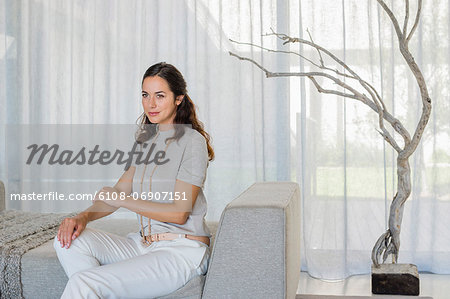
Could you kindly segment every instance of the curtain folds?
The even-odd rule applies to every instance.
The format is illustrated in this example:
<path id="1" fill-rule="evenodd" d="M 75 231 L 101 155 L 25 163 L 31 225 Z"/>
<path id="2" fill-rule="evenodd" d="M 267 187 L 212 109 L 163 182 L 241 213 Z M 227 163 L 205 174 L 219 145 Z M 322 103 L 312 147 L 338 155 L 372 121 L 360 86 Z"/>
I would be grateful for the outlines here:
<path id="1" fill-rule="evenodd" d="M 232 41 L 247 42 L 276 50 L 299 51 L 318 62 L 317 52 L 297 44 L 284 44 L 273 36 L 263 36 L 271 30 L 307 39 L 309 31 L 314 41 L 332 51 L 379 91 L 389 109 L 412 134 L 421 112 L 420 99 L 416 83 L 399 52 L 395 33 L 389 20 L 375 0 L 247 0 L 129 0 L 62 1 L 46 0 L 18 1 L 0 0 L 0 138 L 5 141 L 9 126 L 26 124 L 109 125 L 134 124 L 141 112 L 140 87 L 142 75 L 150 65 L 163 60 L 174 65 L 185 75 L 189 95 L 197 106 L 199 117 L 212 137 L 216 158 L 210 165 L 205 190 L 209 206 L 207 218 L 217 221 L 225 205 L 255 181 L 296 181 L 301 185 L 302 203 L 302 268 L 316 278 L 341 279 L 350 275 L 370 272 L 370 252 L 377 238 L 386 228 L 390 202 L 396 191 L 396 156 L 390 146 L 384 143 L 377 131 L 377 115 L 361 103 L 319 93 L 309 81 L 296 77 L 267 79 L 260 69 L 229 55 L 229 51 L 251 58 L 272 71 L 285 72 L 309 71 L 311 64 L 295 55 L 269 52 Z M 401 238 L 400 262 L 418 264 L 419 270 L 450 275 L 450 167 L 449 78 L 450 52 L 450 5 L 444 0 L 423 2 L 422 19 L 410 44 L 410 49 L 425 76 L 433 102 L 432 115 L 420 145 L 411 159 L 413 192 L 405 207 Z M 3 141 L 0 145 L 0 178 L 5 181 L 9 193 L 20 192 L 24 172 L 15 173 L 16 166 L 8 166 L 11 151 Z M 69 212 L 69 206 L 46 203 L 37 207 L 28 202 L 7 201 L 7 208 L 51 212 Z M 402 1 L 386 1 L 400 20 L 403 15 Z M 102 179 L 121 176 L 104 168 Z M 71 204 L 70 209 L 88 207 L 88 201 Z M 415 14 L 416 1 L 411 1 L 410 27 Z M 325 58 L 325 63 L 334 68 L 332 61 Z"/>

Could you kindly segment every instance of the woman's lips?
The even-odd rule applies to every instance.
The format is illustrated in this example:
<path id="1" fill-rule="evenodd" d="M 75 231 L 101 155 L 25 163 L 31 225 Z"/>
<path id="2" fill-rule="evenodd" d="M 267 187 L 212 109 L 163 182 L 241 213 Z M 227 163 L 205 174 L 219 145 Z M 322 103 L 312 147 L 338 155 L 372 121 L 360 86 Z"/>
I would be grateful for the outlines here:
<path id="1" fill-rule="evenodd" d="M 149 112 L 148 114 L 151 116 L 155 116 L 160 112 Z"/>

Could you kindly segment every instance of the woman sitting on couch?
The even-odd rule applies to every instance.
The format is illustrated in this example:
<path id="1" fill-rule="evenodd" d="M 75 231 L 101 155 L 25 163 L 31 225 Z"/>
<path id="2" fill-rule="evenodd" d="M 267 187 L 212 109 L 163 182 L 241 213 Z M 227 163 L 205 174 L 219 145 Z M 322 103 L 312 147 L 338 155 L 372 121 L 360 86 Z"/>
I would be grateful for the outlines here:
<path id="1" fill-rule="evenodd" d="M 161 296 L 171 293 L 181 287 L 193 277 L 206 273 L 210 254 L 209 250 L 210 234 L 204 219 L 207 209 L 207 203 L 202 189 L 205 181 L 207 168 L 214 155 L 209 136 L 203 129 L 202 123 L 197 120 L 194 104 L 187 94 L 186 83 L 182 75 L 174 66 L 163 62 L 151 66 L 144 75 L 142 83 L 142 105 L 144 111 L 136 137 L 136 142 L 144 149 L 150 150 L 151 146 L 146 146 L 147 140 L 160 151 L 164 151 L 166 159 L 161 163 L 135 163 L 125 171 L 114 187 L 104 187 L 97 195 L 92 206 L 74 217 L 63 219 L 53 243 L 59 260 L 69 279 L 61 298 L 149 298 Z M 87 223 L 113 213 L 120 207 L 136 212 L 139 220 L 141 229 L 124 237 L 86 227 Z"/>

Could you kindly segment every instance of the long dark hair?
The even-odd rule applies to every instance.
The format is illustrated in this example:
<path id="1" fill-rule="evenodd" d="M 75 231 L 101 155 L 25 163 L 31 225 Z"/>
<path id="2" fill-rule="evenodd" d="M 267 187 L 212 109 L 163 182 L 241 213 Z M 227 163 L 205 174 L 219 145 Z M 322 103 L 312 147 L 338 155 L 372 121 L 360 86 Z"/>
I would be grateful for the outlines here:
<path id="1" fill-rule="evenodd" d="M 178 95 L 184 95 L 183 99 L 176 109 L 176 115 L 174 119 L 175 129 L 175 134 L 166 140 L 166 142 L 171 139 L 177 140 L 183 136 L 185 131 L 184 125 L 190 125 L 196 130 L 206 139 L 209 161 L 214 160 L 214 151 L 210 143 L 211 139 L 209 135 L 204 129 L 203 123 L 197 119 L 195 105 L 187 93 L 186 83 L 180 71 L 172 65 L 164 62 L 160 62 L 149 67 L 146 71 L 142 80 L 142 84 L 147 77 L 158 76 L 166 80 L 172 93 L 173 92 L 175 100 Z M 142 143 L 148 140 L 156 134 L 156 125 L 150 122 L 145 112 L 138 119 L 139 128 L 136 134 L 136 140 L 138 143 Z"/>

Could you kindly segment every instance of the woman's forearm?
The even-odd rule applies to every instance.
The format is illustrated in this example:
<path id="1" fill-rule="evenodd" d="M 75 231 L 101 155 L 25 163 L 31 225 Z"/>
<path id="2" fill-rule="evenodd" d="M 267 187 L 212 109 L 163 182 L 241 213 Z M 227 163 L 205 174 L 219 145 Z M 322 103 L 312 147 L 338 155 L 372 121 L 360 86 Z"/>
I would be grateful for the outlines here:
<path id="1" fill-rule="evenodd" d="M 119 207 L 114 207 L 107 204 L 101 201 L 94 201 L 94 203 L 87 209 L 79 214 L 80 215 L 85 216 L 88 222 L 104 217 L 111 214 L 116 211 Z"/>
<path id="2" fill-rule="evenodd" d="M 121 207 L 128 209 L 141 215 L 158 221 L 165 222 L 169 222 L 179 224 L 184 224 L 191 211 L 189 208 L 189 204 L 182 204 L 175 202 L 163 204 L 163 203 L 152 202 L 147 200 L 136 199 L 128 195 L 122 203 L 121 202 Z"/>
<path id="3" fill-rule="evenodd" d="M 178 180 L 176 180 L 174 191 L 175 197 L 169 197 L 169 202 L 165 201 L 165 203 L 146 200 L 129 195 L 125 196 L 129 192 L 125 191 L 117 190 L 117 188 L 105 187 L 100 191 L 104 192 L 103 196 L 99 196 L 94 200 L 109 206 L 111 210 L 107 213 L 103 212 L 104 213 L 93 214 L 94 220 L 110 214 L 120 207 L 122 207 L 148 218 L 163 222 L 167 222 L 179 224 L 184 224 L 192 211 L 194 205 L 201 188 L 186 182 Z"/>
<path id="4" fill-rule="evenodd" d="M 141 198 L 135 199 L 134 197 L 128 196 L 118 205 L 135 212 L 145 217 L 146 217 L 163 222 L 169 222 L 184 225 L 192 211 L 194 205 L 201 188 L 186 182 L 177 179 L 174 190 L 174 194 L 183 194 L 183 196 L 179 198 L 175 196 L 169 203 L 164 203 L 139 199 Z"/>

